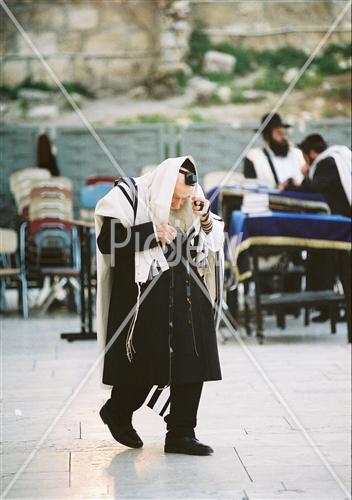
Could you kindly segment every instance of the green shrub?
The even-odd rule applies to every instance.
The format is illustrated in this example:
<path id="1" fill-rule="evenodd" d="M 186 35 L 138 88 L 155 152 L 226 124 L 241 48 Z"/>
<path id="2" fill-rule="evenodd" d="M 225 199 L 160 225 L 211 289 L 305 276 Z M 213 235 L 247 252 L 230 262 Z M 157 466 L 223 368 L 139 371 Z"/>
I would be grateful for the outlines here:
<path id="1" fill-rule="evenodd" d="M 209 80 L 216 83 L 225 84 L 231 82 L 233 82 L 234 78 L 233 74 L 213 73 L 205 73 L 203 76 Z"/>
<path id="2" fill-rule="evenodd" d="M 139 115 L 134 117 L 122 119 L 123 120 L 118 120 L 116 123 L 120 125 L 137 124 L 151 124 L 166 123 L 170 123 L 173 121 L 172 120 L 165 116 L 160 114 L 152 114 L 148 115 Z"/>
<path id="3" fill-rule="evenodd" d="M 347 59 L 351 57 L 351 47 L 349 43 L 343 44 L 335 44 L 337 43 L 329 45 L 324 52 L 324 56 L 339 56 L 345 59 Z"/>
<path id="4" fill-rule="evenodd" d="M 170 119 L 163 115 L 157 114 L 151 114 L 149 115 L 138 115 L 137 119 L 139 123 L 149 124 L 160 123 L 166 123 L 170 121 Z"/>
<path id="5" fill-rule="evenodd" d="M 316 59 L 315 64 L 318 70 L 321 75 L 335 75 L 343 73 L 351 70 L 348 68 L 341 68 L 338 59 L 333 56 L 328 56 L 324 54 Z"/>
<path id="6" fill-rule="evenodd" d="M 284 47 L 277 50 L 266 50 L 258 52 L 255 55 L 257 65 L 268 68 L 275 69 L 280 66 L 285 69 L 296 67 L 298 68 L 302 66 L 306 61 L 308 57 L 306 53 L 302 50 L 291 47 Z"/>
<path id="7" fill-rule="evenodd" d="M 18 102 L 19 107 L 23 115 L 26 115 L 29 109 L 29 105 L 28 101 L 22 98 L 20 98 Z"/>
<path id="8" fill-rule="evenodd" d="M 311 70 L 304 73 L 299 80 L 296 85 L 296 88 L 301 89 L 305 89 L 318 87 L 322 84 L 323 80 L 323 79 L 322 75 Z"/>
<path id="9" fill-rule="evenodd" d="M 184 91 L 186 89 L 190 76 L 185 74 L 186 73 L 179 73 L 176 75 L 176 79 L 178 87 L 181 91 Z"/>
<path id="10" fill-rule="evenodd" d="M 0 95 L 8 99 L 16 99 L 18 90 L 16 86 L 12 87 L 12 86 L 5 85 L 1 85 L 0 88 Z"/>
<path id="11" fill-rule="evenodd" d="M 212 96 L 209 102 L 209 105 L 222 105 L 226 104 L 221 98 L 221 97 L 215 94 L 215 95 Z"/>
<path id="12" fill-rule="evenodd" d="M 249 73 L 255 69 L 255 51 L 251 49 L 244 49 L 240 47 L 237 47 L 229 43 L 224 42 L 213 45 L 214 50 L 232 55 L 236 58 L 236 63 L 234 73 L 242 76 Z"/>
<path id="13" fill-rule="evenodd" d="M 19 90 L 22 88 L 26 88 L 36 90 L 51 92 L 56 90 L 58 88 L 55 86 L 49 85 L 47 82 L 43 81 L 36 81 L 32 80 L 32 77 L 27 77 L 19 84 L 18 89 Z"/>
<path id="14" fill-rule="evenodd" d="M 31 78 L 33 77 L 26 77 L 15 89 L 17 94 L 20 89 L 25 88 L 47 92 L 54 92 L 60 91 L 56 85 L 51 85 L 47 82 L 38 80 L 36 81 Z M 64 81 L 62 84 L 66 89 L 68 93 L 77 93 L 84 96 L 92 98 L 94 97 L 94 94 L 90 91 L 81 83 L 77 82 Z"/>
<path id="15" fill-rule="evenodd" d="M 203 68 L 204 56 L 207 51 L 211 50 L 212 46 L 210 39 L 207 34 L 203 32 L 200 28 L 196 28 L 191 34 L 189 40 L 189 50 L 186 56 L 186 61 L 193 71 L 194 73 L 199 74 L 201 73 Z"/>
<path id="16" fill-rule="evenodd" d="M 92 92 L 86 87 L 82 84 L 78 82 L 62 82 L 68 93 L 77 93 L 83 96 L 90 98 L 94 98 L 95 96 L 93 92 Z"/>
<path id="17" fill-rule="evenodd" d="M 205 121 L 206 121 L 204 117 L 200 114 L 195 112 L 188 114 L 188 119 L 192 121 L 194 123 L 201 123 Z"/>
<path id="18" fill-rule="evenodd" d="M 245 98 L 242 91 L 238 89 L 234 89 L 231 98 L 231 102 L 235 104 L 247 103 L 248 101 L 249 100 Z"/>
<path id="19" fill-rule="evenodd" d="M 276 50 L 257 50 L 236 46 L 228 42 L 217 43 L 213 44 L 207 34 L 201 28 L 197 28 L 191 34 L 189 41 L 189 51 L 185 60 L 196 74 L 202 74 L 204 58 L 205 53 L 210 50 L 215 50 L 232 55 L 237 59 L 233 74 L 242 76 L 261 69 L 267 70 L 267 74 L 258 80 L 256 88 L 263 90 L 281 91 L 284 87 L 283 75 L 289 68 L 302 68 L 308 57 L 304 50 L 289 46 L 280 48 Z M 349 44 L 332 44 L 327 47 L 322 55 L 314 60 L 311 67 L 322 75 L 333 75 L 342 73 L 351 70 L 347 63 L 351 55 L 351 49 Z M 219 83 L 227 83 L 231 81 L 231 75 L 213 74 L 206 74 L 205 77 L 212 81 Z M 311 77 L 306 77 L 300 82 L 301 87 L 315 85 L 316 79 Z M 180 86 L 184 88 L 188 81 L 184 80 Z M 340 65 L 343 60 L 346 65 Z"/>
<path id="20" fill-rule="evenodd" d="M 282 73 L 274 71 L 270 71 L 266 70 L 263 75 L 256 80 L 253 87 L 257 90 L 267 91 L 272 92 L 279 92 L 285 89 L 287 85 L 283 79 Z"/>

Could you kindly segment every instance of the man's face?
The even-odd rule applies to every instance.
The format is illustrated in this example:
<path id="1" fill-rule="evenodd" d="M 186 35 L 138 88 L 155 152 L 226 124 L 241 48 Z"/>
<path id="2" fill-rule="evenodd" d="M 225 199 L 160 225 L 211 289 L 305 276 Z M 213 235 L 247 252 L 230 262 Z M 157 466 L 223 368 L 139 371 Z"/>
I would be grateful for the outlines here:
<path id="1" fill-rule="evenodd" d="M 272 129 L 270 136 L 267 141 L 270 148 L 276 156 L 286 157 L 289 151 L 289 147 L 288 136 L 286 128 L 282 127 L 277 127 Z"/>
<path id="2" fill-rule="evenodd" d="M 171 206 L 172 209 L 176 210 L 181 209 L 187 199 L 190 198 L 193 192 L 193 187 L 185 184 L 185 176 L 181 173 L 179 173 L 177 179 L 172 199 Z"/>
<path id="3" fill-rule="evenodd" d="M 283 127 L 277 127 L 272 130 L 271 136 L 273 140 L 280 143 L 284 143 L 287 142 L 288 138 L 287 129 Z"/>
<path id="4" fill-rule="evenodd" d="M 318 155 L 318 153 L 313 150 L 308 151 L 310 152 L 305 152 L 304 155 L 304 157 L 309 166 L 310 165 L 311 165 L 315 159 Z"/>

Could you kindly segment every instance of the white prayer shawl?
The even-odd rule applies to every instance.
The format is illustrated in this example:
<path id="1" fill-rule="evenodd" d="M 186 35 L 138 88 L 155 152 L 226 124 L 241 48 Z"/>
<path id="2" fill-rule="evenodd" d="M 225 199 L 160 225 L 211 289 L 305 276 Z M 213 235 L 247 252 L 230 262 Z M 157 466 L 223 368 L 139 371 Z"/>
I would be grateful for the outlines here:
<path id="1" fill-rule="evenodd" d="M 304 158 L 302 153 L 297 147 L 290 147 L 287 157 L 276 156 L 269 147 L 265 147 L 272 160 L 279 182 L 283 182 L 289 178 L 293 178 L 298 184 L 304 179 L 301 170 L 304 163 Z M 262 148 L 253 148 L 247 153 L 247 157 L 253 164 L 256 172 L 257 178 L 260 183 L 272 188 L 276 188 L 276 182 L 267 157 Z"/>
<path id="2" fill-rule="evenodd" d="M 328 148 L 317 157 L 313 162 L 311 166 L 309 171 L 309 175 L 310 179 L 313 179 L 316 170 L 317 164 L 325 158 L 332 157 L 335 161 L 342 185 L 347 197 L 349 204 L 352 205 L 352 185 L 351 178 L 352 174 L 351 165 L 351 150 L 346 146 L 339 145 L 335 145 Z"/>
<path id="3" fill-rule="evenodd" d="M 180 167 L 188 157 L 196 167 L 194 160 L 190 155 L 182 157 L 165 159 L 155 170 L 142 176 L 134 178 L 138 188 L 138 206 L 135 223 L 132 207 L 119 187 L 115 186 L 111 191 L 98 202 L 95 211 L 95 227 L 97 238 L 100 233 L 104 217 L 117 218 L 126 227 L 141 224 L 152 221 L 155 227 L 162 223 L 168 223 L 173 193 Z M 105 349 L 109 308 L 112 285 L 112 271 L 110 255 L 103 255 L 97 246 L 97 305 L 96 309 L 98 346 L 100 352 Z M 217 215 L 213 214 L 213 229 L 207 236 L 201 228 L 200 217 L 192 212 L 190 197 L 187 201 L 195 233 L 200 235 L 197 250 L 197 263 L 207 258 L 212 253 L 219 252 L 223 260 L 224 223 Z M 157 274 L 157 263 L 160 267 L 162 272 L 170 268 L 161 246 L 157 245 L 153 248 L 135 253 L 135 280 L 140 293 L 140 284 L 147 281 L 151 271 L 153 275 Z M 199 267 L 200 271 L 203 275 L 208 287 L 209 293 L 213 301 L 218 290 L 214 269 Z M 136 309 L 128 335 L 126 347 L 131 356 L 132 334 L 138 313 L 139 299 L 138 293 Z M 205 196 L 201 187 L 198 183 L 194 186 L 192 196 Z M 129 188 L 123 184 L 129 195 L 132 196 Z M 209 263 L 214 262 L 214 258 L 210 258 Z M 223 280 L 223 275 L 219 278 Z"/>

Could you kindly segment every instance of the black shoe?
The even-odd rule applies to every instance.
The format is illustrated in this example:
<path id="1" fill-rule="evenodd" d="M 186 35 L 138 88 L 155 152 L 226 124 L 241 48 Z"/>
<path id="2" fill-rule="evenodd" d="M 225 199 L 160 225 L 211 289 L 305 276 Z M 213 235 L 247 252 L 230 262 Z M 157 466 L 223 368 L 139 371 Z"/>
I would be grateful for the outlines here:
<path id="1" fill-rule="evenodd" d="M 167 437 L 165 440 L 165 444 L 164 449 L 165 453 L 176 453 L 194 455 L 208 455 L 212 454 L 214 450 L 209 446 L 199 442 L 196 437 Z"/>
<path id="2" fill-rule="evenodd" d="M 115 440 L 124 445 L 133 448 L 139 448 L 143 446 L 143 442 L 131 424 L 125 424 L 123 425 L 116 423 L 115 419 L 112 417 L 106 404 L 100 409 L 100 416 L 105 424 L 107 425 L 111 433 Z"/>

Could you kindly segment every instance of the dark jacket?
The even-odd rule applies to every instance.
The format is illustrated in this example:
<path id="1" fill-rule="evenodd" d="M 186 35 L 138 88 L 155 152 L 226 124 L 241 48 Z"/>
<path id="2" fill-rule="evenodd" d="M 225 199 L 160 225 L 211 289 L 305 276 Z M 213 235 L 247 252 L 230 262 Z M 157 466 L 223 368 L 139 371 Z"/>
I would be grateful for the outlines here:
<path id="1" fill-rule="evenodd" d="M 192 276 L 188 276 L 184 263 L 180 263 L 141 285 L 141 296 L 150 284 L 150 290 L 141 304 L 133 336 L 133 344 L 136 351 L 131 363 L 126 356 L 126 340 L 129 321 L 106 354 L 104 360 L 103 383 L 110 385 L 151 384 L 158 385 L 179 384 L 221 379 L 221 375 L 212 305 Z M 107 343 L 114 334 L 136 302 L 137 288 L 134 278 L 135 269 L 134 255 L 137 250 L 135 238 L 131 238 L 129 244 L 115 250 L 115 264 L 108 322 Z M 97 240 L 100 251 L 105 254 L 110 253 L 110 218 L 104 218 L 104 222 Z M 132 232 L 139 235 L 139 249 L 153 232 L 153 222 L 132 226 Z M 127 231 L 121 224 L 116 224 L 115 241 L 124 241 Z M 191 292 L 191 308 L 186 293 L 188 280 Z M 152 238 L 151 247 L 159 244 L 156 239 Z M 171 253 L 172 247 L 168 245 L 167 258 Z M 193 271 L 197 273 L 196 268 L 191 264 Z"/>
<path id="2" fill-rule="evenodd" d="M 317 163 L 313 179 L 305 179 L 300 186 L 295 186 L 291 184 L 287 185 L 286 190 L 289 191 L 320 193 L 324 196 L 330 208 L 332 214 L 338 214 L 351 217 L 351 207 L 349 203 L 341 181 L 335 161 L 332 157 L 327 157 Z"/>

